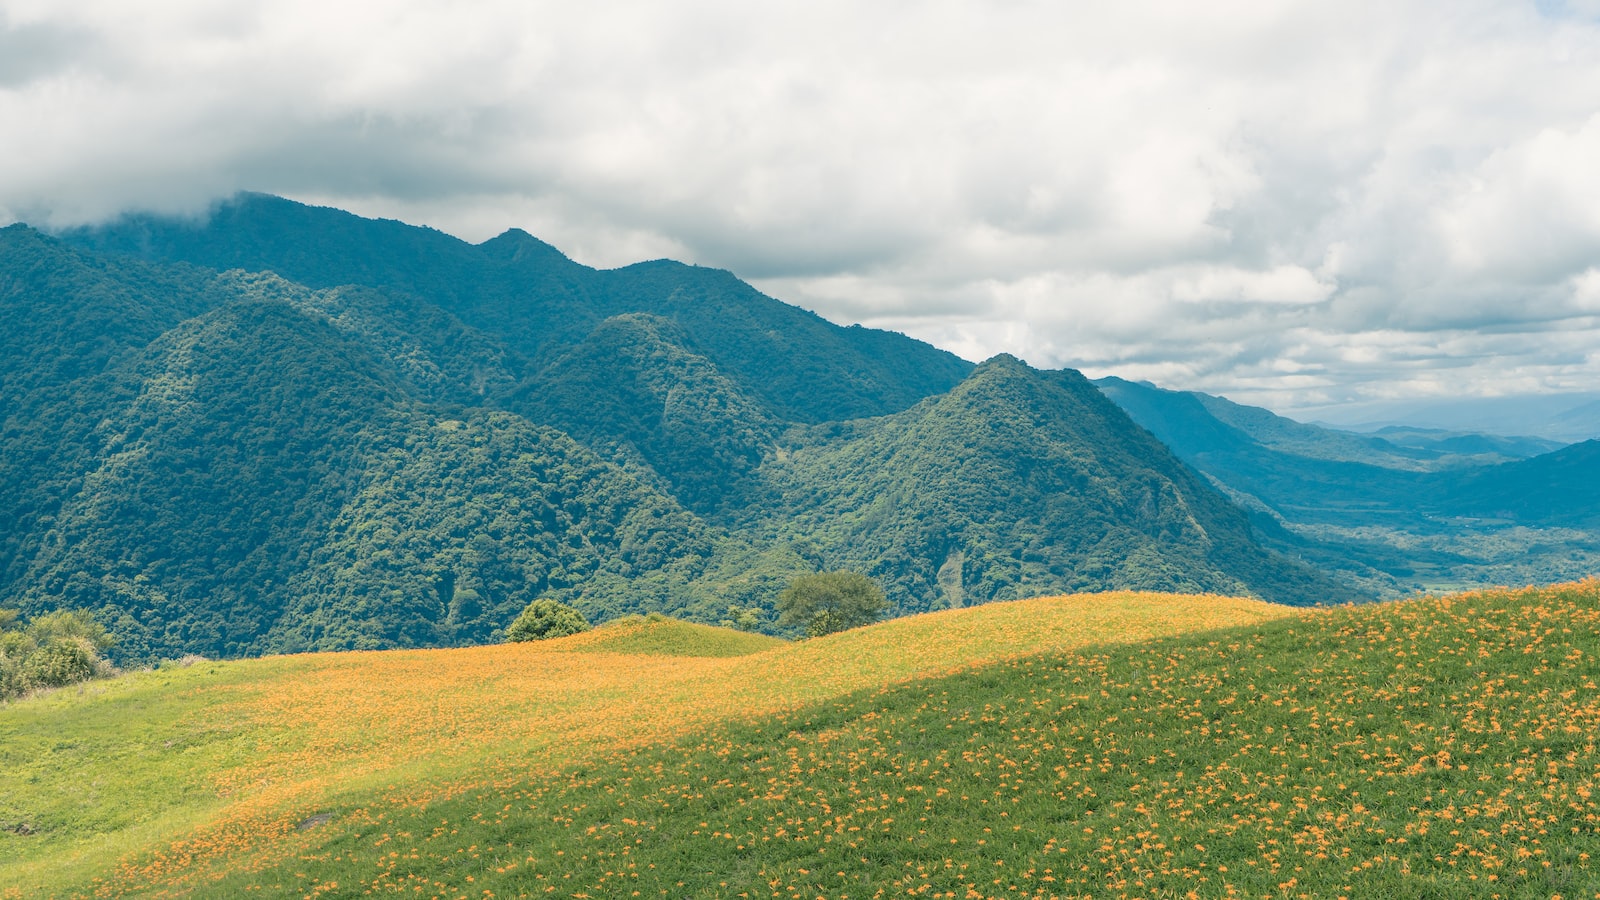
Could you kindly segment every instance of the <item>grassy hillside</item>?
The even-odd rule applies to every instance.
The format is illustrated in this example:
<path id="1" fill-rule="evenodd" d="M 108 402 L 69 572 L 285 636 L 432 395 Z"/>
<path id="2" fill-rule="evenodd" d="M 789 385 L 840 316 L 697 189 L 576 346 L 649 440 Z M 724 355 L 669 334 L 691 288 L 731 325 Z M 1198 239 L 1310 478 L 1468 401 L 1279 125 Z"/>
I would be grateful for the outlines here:
<path id="1" fill-rule="evenodd" d="M 37 834 L 0 831 L 1 882 L 13 896 L 219 896 L 402 893 L 413 896 L 1144 897 L 1594 897 L 1599 877 L 1600 581 L 1572 585 L 1309 611 L 1210 597 L 1122 594 L 1027 601 L 914 617 L 823 639 L 719 657 L 611 652 L 659 633 L 674 654 L 696 635 L 727 650 L 716 630 L 641 620 L 542 645 L 286 657 L 158 672 L 0 708 L 0 822 L 29 815 Z"/>
<path id="2" fill-rule="evenodd" d="M 1222 625 L 1271 621 L 1292 611 L 1260 602 L 1212 597 L 1120 594 L 1027 601 L 916 617 L 798 644 L 681 623 L 632 620 L 556 641 L 451 650 L 313 654 L 167 668 L 0 706 L 0 896 L 76 895 L 99 883 L 109 891 L 154 892 L 163 885 L 229 896 L 212 879 L 290 865 L 325 841 L 365 833 L 367 818 L 419 815 L 432 804 L 535 778 L 564 781 L 576 771 L 623 764 L 637 752 L 692 742 L 735 721 L 754 727 L 843 702 L 855 694 L 1039 653 L 1059 653 L 1101 641 L 1135 641 Z M 324 812 L 335 815 L 325 826 L 296 830 L 296 825 Z"/>
<path id="3" fill-rule="evenodd" d="M 551 642 L 546 648 L 554 652 L 585 653 L 610 653 L 644 655 L 697 657 L 736 657 L 773 649 L 786 645 L 783 640 L 766 635 L 688 622 L 654 614 L 649 616 L 628 616 L 612 620 L 594 629 Z"/>

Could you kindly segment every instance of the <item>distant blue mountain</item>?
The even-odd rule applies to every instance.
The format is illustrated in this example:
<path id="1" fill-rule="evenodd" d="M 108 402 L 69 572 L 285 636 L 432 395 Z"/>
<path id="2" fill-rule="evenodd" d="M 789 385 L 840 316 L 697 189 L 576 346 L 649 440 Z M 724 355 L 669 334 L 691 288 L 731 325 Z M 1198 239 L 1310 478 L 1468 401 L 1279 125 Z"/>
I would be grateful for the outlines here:
<path id="1" fill-rule="evenodd" d="M 1169 390 L 1109 377 L 1095 384 L 1191 465 L 1257 514 L 1257 524 L 1284 547 L 1386 592 L 1403 591 L 1423 572 L 1430 583 L 1455 585 L 1587 576 L 1600 570 L 1600 458 L 1594 441 L 1568 446 L 1553 440 L 1394 426 L 1367 435 L 1307 424 L 1202 393 Z"/>
<path id="2" fill-rule="evenodd" d="M 1600 392 L 1527 395 L 1481 398 L 1456 398 L 1388 401 L 1315 413 L 1311 417 L 1355 432 L 1378 432 L 1388 427 L 1437 429 L 1456 433 L 1483 434 L 1510 437 L 1526 436 L 1569 444 L 1600 437 Z"/>

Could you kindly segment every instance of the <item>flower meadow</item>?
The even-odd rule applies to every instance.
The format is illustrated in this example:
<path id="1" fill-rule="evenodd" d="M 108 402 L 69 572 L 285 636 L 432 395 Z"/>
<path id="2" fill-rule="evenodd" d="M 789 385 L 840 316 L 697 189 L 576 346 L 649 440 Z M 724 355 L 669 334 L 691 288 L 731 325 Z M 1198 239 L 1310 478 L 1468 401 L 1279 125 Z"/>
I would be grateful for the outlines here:
<path id="1" fill-rule="evenodd" d="M 291 658 L 298 671 L 197 689 L 253 733 L 261 752 L 209 773 L 219 801 L 189 829 L 123 855 L 112 870 L 56 892 L 64 895 L 530 897 L 1599 897 L 1600 781 L 1600 581 L 1306 612 L 1223 598 L 1146 595 L 1058 598 L 940 613 L 730 658 L 610 653 L 606 639 L 586 636 L 594 649 L 512 648 Z M 381 679 L 357 679 L 360 660 Z"/>
<path id="2" fill-rule="evenodd" d="M 70 896 L 200 892 L 221 872 L 271 866 L 314 845 L 346 821 L 337 816 L 324 827 L 298 830 L 300 822 L 375 802 L 416 808 L 482 783 L 487 774 L 558 776 L 573 766 L 680 739 L 719 722 L 749 720 L 837 698 L 865 687 L 906 681 L 1016 656 L 1103 640 L 1137 640 L 1225 623 L 1254 623 L 1290 613 L 1284 608 L 1249 600 L 1140 594 L 1109 594 L 1027 601 L 918 616 L 797 645 L 678 621 L 623 620 L 560 640 L 448 650 L 312 654 L 167 667 L 0 707 L 0 832 L 0 896 Z M 13 822 L 29 822 L 33 833 L 22 837 L 8 829 Z"/>

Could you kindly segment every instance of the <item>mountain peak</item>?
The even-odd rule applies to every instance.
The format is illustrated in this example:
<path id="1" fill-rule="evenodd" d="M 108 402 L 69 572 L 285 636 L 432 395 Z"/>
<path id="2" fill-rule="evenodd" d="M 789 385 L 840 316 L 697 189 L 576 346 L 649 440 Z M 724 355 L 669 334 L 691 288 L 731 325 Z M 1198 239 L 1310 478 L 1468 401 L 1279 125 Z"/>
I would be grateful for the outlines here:
<path id="1" fill-rule="evenodd" d="M 571 262 L 569 258 L 552 245 L 535 237 L 521 228 L 511 227 L 495 237 L 476 245 L 488 256 L 498 261 L 519 262 L 529 260 L 558 260 L 564 262 Z"/>
<path id="2" fill-rule="evenodd" d="M 991 357 L 980 364 L 980 368 L 987 367 L 1013 367 L 1030 368 L 1023 360 L 1009 353 L 1002 352 Z"/>
<path id="3" fill-rule="evenodd" d="M 1008 396 L 1019 390 L 1026 391 L 1036 386 L 1051 382 L 1059 372 L 1048 372 L 1035 369 L 1019 358 L 1008 353 L 1000 353 L 975 366 L 961 384 L 969 391 L 980 386 L 989 390 L 1000 389 Z M 1073 372 L 1073 370 L 1061 370 L 1061 372 Z"/>

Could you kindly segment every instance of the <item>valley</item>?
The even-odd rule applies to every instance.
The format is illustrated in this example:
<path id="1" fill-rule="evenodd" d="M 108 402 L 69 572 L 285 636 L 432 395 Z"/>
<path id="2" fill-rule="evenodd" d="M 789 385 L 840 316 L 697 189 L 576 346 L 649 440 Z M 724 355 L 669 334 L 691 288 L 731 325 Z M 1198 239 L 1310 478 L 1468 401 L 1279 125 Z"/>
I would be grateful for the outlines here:
<path id="1" fill-rule="evenodd" d="M 1378 597 L 1397 597 L 1416 591 L 1449 591 L 1483 585 L 1535 583 L 1588 577 L 1600 564 L 1600 441 L 1589 440 L 1566 446 L 1550 440 L 1392 428 L 1371 435 L 1310 426 L 1205 394 L 1171 391 L 1116 379 L 1102 379 L 1097 386 L 1250 514 L 1264 542 L 1340 575 Z"/>

